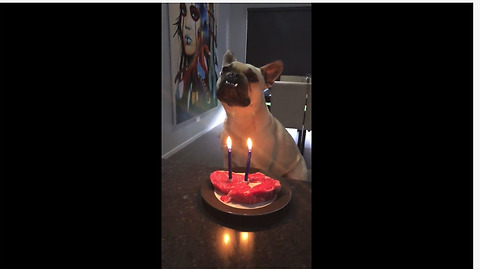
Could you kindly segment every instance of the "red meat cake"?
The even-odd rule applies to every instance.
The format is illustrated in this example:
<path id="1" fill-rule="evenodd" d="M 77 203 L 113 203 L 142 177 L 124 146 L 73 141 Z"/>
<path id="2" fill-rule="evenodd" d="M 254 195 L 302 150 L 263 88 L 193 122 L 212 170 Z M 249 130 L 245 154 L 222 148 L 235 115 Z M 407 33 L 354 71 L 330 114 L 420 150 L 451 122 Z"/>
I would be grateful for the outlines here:
<path id="1" fill-rule="evenodd" d="M 225 194 L 219 198 L 226 203 L 232 202 L 246 204 L 251 204 L 268 201 L 274 198 L 277 193 L 281 190 L 281 185 L 279 181 L 267 176 L 260 172 L 253 173 L 248 175 L 248 183 L 244 181 L 244 173 L 232 173 L 232 180 L 229 181 L 228 176 L 229 172 L 227 171 L 218 170 L 211 173 L 210 178 L 211 182 L 216 189 Z"/>

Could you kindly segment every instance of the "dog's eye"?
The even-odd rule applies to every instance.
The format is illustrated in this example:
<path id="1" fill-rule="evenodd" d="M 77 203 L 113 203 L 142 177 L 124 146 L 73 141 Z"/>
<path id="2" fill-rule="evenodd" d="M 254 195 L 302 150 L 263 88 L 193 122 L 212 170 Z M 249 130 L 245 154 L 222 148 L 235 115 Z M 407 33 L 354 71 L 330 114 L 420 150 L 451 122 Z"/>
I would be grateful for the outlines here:
<path id="1" fill-rule="evenodd" d="M 221 75 L 224 73 L 226 73 L 230 71 L 230 68 L 226 66 L 223 66 L 221 71 L 220 74 Z"/>
<path id="2" fill-rule="evenodd" d="M 258 80 L 256 75 L 253 71 L 249 69 L 245 74 L 246 77 L 249 82 L 257 82 Z"/>

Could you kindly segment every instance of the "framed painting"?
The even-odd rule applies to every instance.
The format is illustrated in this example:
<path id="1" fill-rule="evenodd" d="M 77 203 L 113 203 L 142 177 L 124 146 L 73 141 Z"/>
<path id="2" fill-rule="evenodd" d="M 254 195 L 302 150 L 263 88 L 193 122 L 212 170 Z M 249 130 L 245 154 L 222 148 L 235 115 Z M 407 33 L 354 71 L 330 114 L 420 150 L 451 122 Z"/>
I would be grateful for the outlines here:
<path id="1" fill-rule="evenodd" d="M 179 124 L 213 108 L 217 107 L 218 103 L 215 91 L 218 71 L 216 35 L 217 31 L 216 16 L 216 10 L 217 4 L 213 3 L 169 3 L 170 40 L 172 76 L 172 89 L 174 114 L 174 124 Z"/>

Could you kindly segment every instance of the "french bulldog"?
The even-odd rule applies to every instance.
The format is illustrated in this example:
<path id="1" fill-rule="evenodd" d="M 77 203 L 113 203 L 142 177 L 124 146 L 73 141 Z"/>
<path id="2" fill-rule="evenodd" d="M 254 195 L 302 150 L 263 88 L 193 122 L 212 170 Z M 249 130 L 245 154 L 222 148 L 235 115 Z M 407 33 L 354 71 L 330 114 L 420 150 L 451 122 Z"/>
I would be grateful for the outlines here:
<path id="1" fill-rule="evenodd" d="M 223 57 L 223 66 L 216 84 L 216 94 L 226 113 L 226 117 L 221 135 L 221 145 L 224 155 L 224 165 L 227 169 L 228 163 L 227 137 L 230 136 L 232 142 L 231 151 L 231 167 L 246 167 L 248 151 L 247 139 L 251 138 L 252 142 L 250 168 L 256 168 L 271 174 L 271 176 L 302 180 L 307 180 L 307 169 L 305 161 L 292 137 L 285 128 L 270 112 L 265 102 L 264 90 L 272 86 L 283 71 L 283 62 L 279 60 L 269 63 L 259 68 L 250 64 L 239 62 L 229 49 Z"/>

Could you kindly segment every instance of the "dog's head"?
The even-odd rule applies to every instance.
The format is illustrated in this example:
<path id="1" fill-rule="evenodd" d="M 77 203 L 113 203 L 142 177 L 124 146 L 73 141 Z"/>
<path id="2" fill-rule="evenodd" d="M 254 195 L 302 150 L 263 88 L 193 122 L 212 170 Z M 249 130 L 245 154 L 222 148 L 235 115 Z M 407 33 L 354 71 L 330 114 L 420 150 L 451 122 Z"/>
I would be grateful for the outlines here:
<path id="1" fill-rule="evenodd" d="M 246 107 L 253 103 L 260 103 L 263 98 L 263 92 L 266 88 L 271 87 L 275 80 L 279 77 L 283 70 L 283 65 L 282 61 L 278 60 L 265 65 L 259 68 L 249 64 L 238 62 L 230 50 L 228 50 L 224 56 L 222 70 L 216 85 L 217 97 L 224 105 Z"/>

